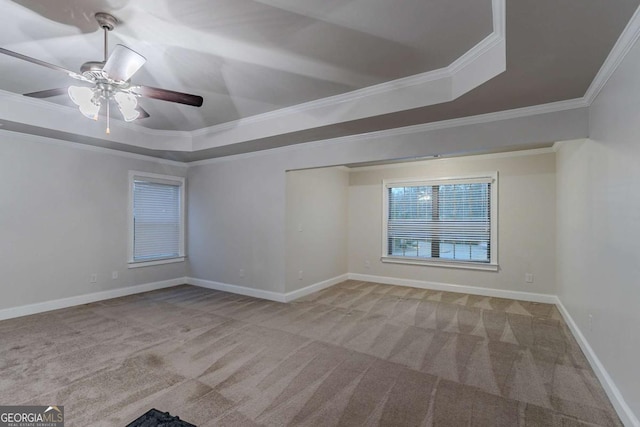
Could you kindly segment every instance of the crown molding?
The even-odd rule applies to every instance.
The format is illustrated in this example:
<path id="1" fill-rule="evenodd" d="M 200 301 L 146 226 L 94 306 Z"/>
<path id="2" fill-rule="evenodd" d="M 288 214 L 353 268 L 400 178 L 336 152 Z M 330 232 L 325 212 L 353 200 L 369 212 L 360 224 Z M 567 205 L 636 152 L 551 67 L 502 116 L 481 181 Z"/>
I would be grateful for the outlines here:
<path id="1" fill-rule="evenodd" d="M 124 144 L 149 150 L 180 151 L 193 151 L 192 139 L 189 134 L 168 136 L 162 133 L 152 134 L 145 132 L 138 132 L 142 127 L 117 120 L 111 122 L 111 134 L 105 134 L 104 122 L 96 122 L 86 118 L 75 108 L 43 101 L 14 93 L 0 90 L 0 120 L 15 123 L 28 128 L 51 130 L 46 136 L 50 136 L 54 138 L 79 141 L 85 138 L 104 141 L 110 143 Z M 19 132 L 19 126 L 14 129 Z M 24 133 L 30 133 L 26 129 Z M 47 133 L 45 131 L 35 133 Z"/>
<path id="2" fill-rule="evenodd" d="M 505 15 L 505 0 L 492 0 L 494 23 L 494 32 L 453 63 L 449 67 L 384 83 L 359 90 L 250 117 L 243 119 L 193 131 L 164 131 L 145 128 L 141 126 L 114 121 L 113 126 L 120 129 L 143 134 L 148 138 L 143 138 L 145 145 L 140 141 L 121 142 L 147 148 L 152 140 L 155 149 L 170 150 L 169 148 L 157 146 L 175 144 L 174 138 L 182 138 L 189 148 L 184 152 L 195 152 L 209 147 L 194 146 L 194 138 L 237 129 L 249 125 L 310 111 L 315 108 L 344 108 L 344 102 L 365 101 L 367 97 L 385 94 L 394 87 L 411 88 L 422 83 L 429 83 L 440 77 L 448 78 L 463 69 L 476 58 L 499 43 L 504 43 Z M 602 88 L 633 47 L 640 37 L 640 6 L 635 12 L 617 41 L 583 97 L 574 99 L 492 113 L 354 135 L 350 135 L 319 141 L 314 141 L 250 153 L 246 153 L 185 163 L 175 162 L 179 164 L 198 165 L 265 154 L 265 152 L 294 150 L 319 144 L 341 143 L 376 138 L 388 137 L 508 119 L 555 112 L 572 109 L 589 107 L 597 97 Z M 72 112 L 76 112 L 75 108 L 38 100 L 0 90 L 0 100 L 6 99 L 10 102 L 3 102 L 4 111 L 11 112 L 9 104 L 15 101 L 24 107 L 31 107 L 43 110 L 54 111 L 68 115 Z M 141 155 L 147 159 L 158 159 L 154 157 Z M 114 154 L 117 150 L 105 149 Z"/>
<path id="3" fill-rule="evenodd" d="M 188 166 L 199 166 L 255 157 L 273 153 L 282 153 L 330 144 L 340 144 L 374 139 L 389 138 L 457 127 L 479 124 L 552 113 L 588 107 L 583 98 L 557 102 L 479 115 L 396 128 L 387 129 L 373 132 L 349 135 L 328 139 L 313 141 L 276 148 L 209 159 L 187 162 Z"/>
<path id="4" fill-rule="evenodd" d="M 589 138 L 577 138 L 579 139 L 566 140 L 558 141 L 554 142 L 553 146 L 550 148 L 552 148 L 554 152 L 558 152 L 563 145 L 567 144 L 580 143 L 585 142 L 589 140 Z"/>
<path id="5" fill-rule="evenodd" d="M 505 2 L 501 1 L 492 0 L 492 8 L 493 32 L 490 34 L 477 45 L 468 51 L 447 67 L 450 73 L 453 75 L 455 74 L 499 43 L 505 41 L 506 37 L 505 32 L 506 23 Z"/>
<path id="6" fill-rule="evenodd" d="M 584 96 L 585 101 L 589 106 L 593 103 L 600 92 L 609 79 L 630 51 L 640 36 L 640 7 L 638 7 L 618 39 L 586 92 Z"/>
<path id="7" fill-rule="evenodd" d="M 216 158 L 187 162 L 182 162 L 101 147 L 83 144 L 41 136 L 9 131 L 0 128 L 0 134 L 13 134 L 31 141 L 56 145 L 64 147 L 80 149 L 134 159 L 151 161 L 156 163 L 179 167 L 190 167 L 220 163 L 230 161 L 262 156 L 274 153 L 282 153 L 330 144 L 340 144 L 378 138 L 391 138 L 403 135 L 417 134 L 437 130 L 525 117 L 588 107 L 583 97 L 571 100 L 558 102 L 461 118 L 371 132 L 315 141 L 270 149 Z M 559 142 L 556 142 L 550 149 L 535 149 L 542 153 L 546 150 L 557 150 Z M 352 170 L 345 166 L 337 165 L 335 167 L 343 167 L 347 170 Z M 494 156 L 501 153 L 491 153 L 486 156 Z"/>
<path id="8" fill-rule="evenodd" d="M 274 125 L 275 130 L 282 133 L 282 126 L 292 127 L 285 132 L 307 129 L 300 122 L 306 120 L 313 120 L 313 113 L 326 108 L 329 113 L 341 110 L 350 113 L 315 125 L 326 125 L 361 118 L 355 110 L 367 110 L 377 101 L 376 96 L 389 96 L 407 90 L 409 94 L 420 91 L 430 95 L 436 94 L 432 102 L 424 101 L 418 105 L 408 104 L 400 108 L 393 108 L 388 111 L 378 111 L 381 114 L 449 101 L 490 78 L 504 71 L 506 64 L 504 52 L 501 53 L 503 63 L 501 68 L 496 62 L 496 57 L 491 55 L 492 51 L 505 49 L 505 0 L 492 0 L 493 32 L 447 67 L 390 81 L 345 93 L 308 102 L 192 131 L 192 136 L 201 140 L 218 136 L 227 143 L 231 139 L 235 138 L 233 142 L 242 142 L 258 131 L 254 127 L 264 123 L 271 125 L 275 119 L 289 119 L 285 124 Z M 468 67 L 479 62 L 485 56 L 489 58 L 483 68 L 489 70 L 484 81 L 477 83 L 458 94 L 454 89 L 453 79 Z M 202 143 L 194 141 L 194 151 L 224 145 L 210 141 Z M 438 81 L 437 89 L 427 86 Z M 443 91 L 443 83 L 450 89 Z M 269 132 L 262 132 L 263 135 L 272 136 Z M 241 134 L 245 128 L 246 135 Z"/>
<path id="9" fill-rule="evenodd" d="M 188 152 L 254 139 L 259 135 L 268 136 L 390 112 L 448 101 L 458 96 L 490 78 L 504 71 L 505 21 L 505 0 L 492 0 L 493 32 L 447 67 L 383 83 L 358 90 L 214 126 L 193 131 L 165 131 L 150 129 L 130 123 L 113 122 L 113 127 L 122 132 L 114 132 L 108 138 L 87 128 L 79 134 L 151 149 L 172 150 L 178 149 Z M 75 108 L 38 100 L 7 92 L 0 92 L 0 96 L 5 97 L 26 107 L 58 112 L 58 118 L 77 113 Z M 55 130 L 70 132 L 65 120 L 52 120 Z M 49 123 L 32 119 L 24 124 L 48 127 Z M 446 121 L 439 125 L 431 124 L 426 128 L 418 127 L 418 131 L 427 130 L 434 126 L 448 126 Z M 412 132 L 411 128 L 400 128 L 399 133 Z M 181 148 L 175 148 L 176 139 L 182 139 Z M 480 71 L 477 78 L 468 76 L 476 70 Z M 8 113 L 7 116 L 15 120 L 18 113 Z M 135 132 L 139 137 L 134 138 L 126 133 Z M 365 138 L 374 137 L 376 133 L 360 136 Z M 57 129 L 54 123 L 61 123 Z M 459 81 L 455 83 L 456 73 Z"/>
<path id="10" fill-rule="evenodd" d="M 51 102 L 44 101 L 40 99 L 29 97 L 0 89 L 0 97 L 8 100 L 8 101 L 30 106 L 35 109 L 44 109 L 62 114 L 77 114 L 77 108 Z M 110 127 L 118 129 L 133 130 L 137 132 L 157 137 L 186 137 L 191 138 L 191 131 L 160 130 L 147 128 L 139 125 L 134 122 L 124 122 L 117 119 L 110 122 Z"/>
<path id="11" fill-rule="evenodd" d="M 479 115 L 410 126 L 354 135 L 350 135 L 321 141 L 313 141 L 305 144 L 325 142 L 344 142 L 383 137 L 389 137 L 429 131 L 434 130 L 496 121 L 562 111 L 566 110 L 589 107 L 595 99 L 597 95 L 640 37 L 640 8 L 639 6 L 615 44 L 586 93 L 583 97 L 573 99 Z M 504 2 L 494 2 L 494 33 L 485 39 L 477 50 L 473 49 L 465 54 L 470 56 L 466 61 L 451 65 L 459 68 L 475 54 L 479 54 L 482 50 L 489 48 L 491 44 L 500 41 L 495 37 L 496 31 L 504 31 L 504 19 L 498 19 L 499 15 L 504 17 Z M 285 149 L 291 147 L 281 147 L 272 150 Z"/>
<path id="12" fill-rule="evenodd" d="M 571 100 L 561 101 L 545 104 L 478 115 L 415 125 L 372 132 L 339 137 L 326 140 L 314 141 L 305 144 L 317 143 L 315 144 L 330 142 L 339 143 L 369 139 L 393 137 L 403 135 L 422 133 L 430 131 L 498 121 L 556 112 L 587 107 L 582 97 Z"/>
<path id="13" fill-rule="evenodd" d="M 146 136 L 143 140 L 121 142 L 143 147 L 150 148 L 148 142 L 153 140 L 160 145 L 172 144 L 172 139 L 182 139 L 190 147 L 185 151 L 197 151 L 202 149 L 231 144 L 251 139 L 258 135 L 274 135 L 290 131 L 286 126 L 293 126 L 307 120 L 301 129 L 337 123 L 343 121 L 448 101 L 461 94 L 453 95 L 452 80 L 456 74 L 471 64 L 478 61 L 492 49 L 496 49 L 505 38 L 505 0 L 492 0 L 493 32 L 447 67 L 382 83 L 346 93 L 320 99 L 192 131 L 181 131 L 150 129 L 134 123 L 125 123 L 115 119 L 112 123 L 113 128 Z M 76 112 L 75 108 L 0 90 L 0 96 L 12 102 L 16 102 L 34 109 L 45 109 L 65 116 Z M 241 136 L 235 139 L 224 136 L 219 143 L 207 144 L 201 147 L 194 143 L 196 138 L 202 139 L 227 132 L 237 133 L 241 129 Z M 503 71 L 506 65 L 502 63 L 502 70 L 495 62 L 495 58 L 488 58 L 484 67 L 491 71 L 489 78 Z M 101 135 L 102 139 L 117 138 L 118 132 L 113 132 L 110 138 Z M 19 121 L 27 125 L 37 124 L 25 119 Z M 275 119 L 285 120 L 274 126 L 270 126 Z M 264 124 L 258 130 L 254 126 Z"/>
<path id="14" fill-rule="evenodd" d="M 39 143 L 44 143 L 61 147 L 70 148 L 105 154 L 131 159 L 149 161 L 154 163 L 177 167 L 181 167 L 185 168 L 189 166 L 188 163 L 139 154 L 133 153 L 92 145 L 84 144 L 37 135 L 10 131 L 1 128 L 3 124 L 0 124 L 0 135 L 7 134 L 13 135 L 18 138 L 21 138 L 27 141 Z"/>
<path id="15" fill-rule="evenodd" d="M 295 114 L 303 113 L 320 108 L 335 106 L 344 103 L 351 102 L 377 95 L 382 95 L 394 90 L 408 88 L 446 78 L 453 76 L 447 67 L 382 83 L 345 93 L 319 99 L 259 114 L 236 120 L 219 124 L 213 126 L 192 131 L 192 136 L 196 137 L 209 135 L 240 127 L 246 125 L 265 122 L 278 118 L 283 118 Z"/>
<path id="16" fill-rule="evenodd" d="M 504 37 L 506 33 L 506 2 L 502 1 L 492 0 L 492 10 L 493 26 L 493 30 L 494 34 L 500 35 Z"/>
<path id="17" fill-rule="evenodd" d="M 447 76 L 453 76 L 485 54 L 485 53 L 493 48 L 501 42 L 505 40 L 504 34 L 498 34 L 493 32 L 472 48 L 447 67 L 441 70 L 446 70 Z"/>

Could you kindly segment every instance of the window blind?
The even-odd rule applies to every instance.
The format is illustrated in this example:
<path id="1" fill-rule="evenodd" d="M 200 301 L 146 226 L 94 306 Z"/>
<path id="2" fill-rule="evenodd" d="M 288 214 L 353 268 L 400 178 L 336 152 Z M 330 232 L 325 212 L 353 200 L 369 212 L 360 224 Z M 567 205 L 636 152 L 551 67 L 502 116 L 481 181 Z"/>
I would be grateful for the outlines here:
<path id="1" fill-rule="evenodd" d="M 491 256 L 491 178 L 483 179 L 474 178 L 470 180 L 457 180 L 453 183 L 425 183 L 395 184 L 388 186 L 387 255 L 394 257 L 454 260 L 483 263 L 490 263 Z"/>
<path id="2" fill-rule="evenodd" d="M 181 187 L 179 183 L 172 184 L 147 181 L 135 179 L 133 183 L 133 261 L 137 262 L 182 256 L 180 253 L 181 249 Z"/>

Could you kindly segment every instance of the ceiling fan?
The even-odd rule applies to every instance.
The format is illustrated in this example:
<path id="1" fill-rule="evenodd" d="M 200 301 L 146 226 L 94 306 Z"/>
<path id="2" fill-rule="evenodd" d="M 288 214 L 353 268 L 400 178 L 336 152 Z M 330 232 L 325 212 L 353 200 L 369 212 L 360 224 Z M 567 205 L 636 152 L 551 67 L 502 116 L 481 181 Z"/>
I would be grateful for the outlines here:
<path id="1" fill-rule="evenodd" d="M 203 104 L 203 98 L 200 96 L 147 86 L 131 84 L 130 78 L 145 64 L 146 60 L 143 56 L 123 45 L 118 44 L 109 56 L 108 51 L 108 32 L 114 29 L 118 21 L 115 17 L 107 13 L 96 13 L 95 18 L 99 25 L 104 31 L 104 61 L 88 61 L 81 66 L 80 73 L 2 48 L 0 48 L 0 53 L 65 73 L 72 78 L 88 84 L 88 86 L 71 86 L 67 88 L 52 89 L 24 94 L 26 96 L 37 98 L 44 98 L 61 95 L 67 93 L 72 101 L 78 106 L 83 115 L 92 119 L 97 120 L 102 106 L 105 105 L 107 121 L 106 134 L 110 133 L 109 126 L 109 113 L 111 100 L 115 102 L 124 120 L 128 122 L 138 119 L 149 117 L 148 113 L 137 104 L 137 97 L 144 97 L 179 103 L 192 106 L 199 107 Z"/>

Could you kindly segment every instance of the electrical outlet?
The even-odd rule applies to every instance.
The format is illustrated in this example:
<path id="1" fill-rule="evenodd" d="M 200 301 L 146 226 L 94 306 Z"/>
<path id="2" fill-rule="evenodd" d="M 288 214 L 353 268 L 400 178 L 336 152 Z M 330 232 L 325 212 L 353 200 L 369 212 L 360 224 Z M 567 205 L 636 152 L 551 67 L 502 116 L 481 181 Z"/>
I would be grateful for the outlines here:
<path id="1" fill-rule="evenodd" d="M 364 264 L 364 268 L 366 269 L 370 269 L 371 265 L 370 260 L 365 260 Z"/>
<path id="2" fill-rule="evenodd" d="M 243 278 L 245 275 L 245 271 L 244 269 L 240 269 L 239 272 L 239 277 Z"/>
<path id="3" fill-rule="evenodd" d="M 588 328 L 589 332 L 592 332 L 593 330 L 593 316 L 590 312 L 590 314 L 588 314 Z"/>
<path id="4" fill-rule="evenodd" d="M 525 282 L 528 283 L 533 283 L 534 279 L 534 277 L 532 273 L 525 273 Z"/>
<path id="5" fill-rule="evenodd" d="M 114 280 L 118 279 L 118 271 L 114 270 L 113 272 L 112 270 L 112 280 Z"/>
<path id="6" fill-rule="evenodd" d="M 299 270 L 298 275 L 298 279 L 301 280 L 303 279 L 303 270 Z"/>
<path id="7" fill-rule="evenodd" d="M 299 224 L 298 225 L 298 232 L 303 232 L 303 224 L 301 223 Z"/>
<path id="8" fill-rule="evenodd" d="M 92 273 L 90 276 L 90 283 L 97 283 L 98 277 L 97 273 Z"/>

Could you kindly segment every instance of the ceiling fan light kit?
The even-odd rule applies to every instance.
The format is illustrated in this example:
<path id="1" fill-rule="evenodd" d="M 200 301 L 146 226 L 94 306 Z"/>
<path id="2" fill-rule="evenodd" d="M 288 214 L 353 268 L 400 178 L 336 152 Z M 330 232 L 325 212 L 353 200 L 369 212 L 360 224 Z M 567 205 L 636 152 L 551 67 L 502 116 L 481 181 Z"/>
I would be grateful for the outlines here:
<path id="1" fill-rule="evenodd" d="M 96 95 L 93 90 L 87 87 L 71 86 L 68 89 L 68 94 L 71 100 L 78 106 L 80 111 L 85 117 L 97 120 L 101 104 L 99 99 L 96 100 Z"/>
<path id="2" fill-rule="evenodd" d="M 65 68 L 1 48 L 0 53 L 20 59 L 58 71 L 62 71 L 71 77 L 89 85 L 87 86 L 69 86 L 66 92 L 71 100 L 85 117 L 97 120 L 101 109 L 105 106 L 106 118 L 106 134 L 110 133 L 109 125 L 110 115 L 110 102 L 114 101 L 124 120 L 130 122 L 140 118 L 150 117 L 148 113 L 138 105 L 137 97 L 145 97 L 199 107 L 203 104 L 203 97 L 159 88 L 136 85 L 132 85 L 130 79 L 147 61 L 142 55 L 125 46 L 117 44 L 109 56 L 108 45 L 108 32 L 113 30 L 118 22 L 115 17 L 107 13 L 100 12 L 95 14 L 95 19 L 104 32 L 104 61 L 86 61 L 81 67 L 81 73 L 76 73 Z M 30 97 L 43 98 L 63 94 L 66 89 L 53 89 L 25 94 Z"/>
<path id="3" fill-rule="evenodd" d="M 130 122 L 137 119 L 140 115 L 140 111 L 136 110 L 137 105 L 137 101 L 136 97 L 129 93 L 123 92 L 117 92 L 114 94 L 114 98 L 125 121 Z"/>
<path id="4" fill-rule="evenodd" d="M 70 99 L 78 106 L 80 111 L 85 117 L 97 120 L 103 103 L 106 107 L 106 134 L 110 133 L 109 123 L 110 117 L 110 102 L 114 100 L 124 120 L 128 122 L 135 120 L 140 116 L 140 112 L 136 110 L 137 100 L 135 96 L 127 92 L 130 86 L 129 80 L 144 64 L 147 60 L 141 55 L 124 45 L 117 45 L 109 57 L 108 50 L 108 32 L 113 30 L 118 21 L 112 15 L 105 13 L 95 13 L 95 19 L 104 32 L 104 62 L 91 61 L 84 63 L 81 67 L 82 76 L 95 83 L 93 87 L 70 86 L 68 92 Z"/>

